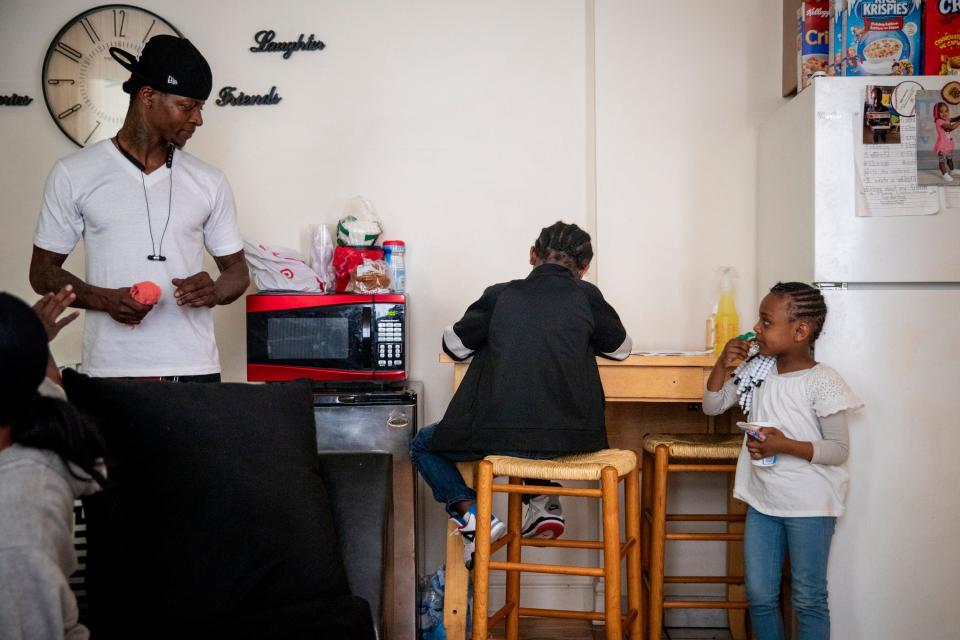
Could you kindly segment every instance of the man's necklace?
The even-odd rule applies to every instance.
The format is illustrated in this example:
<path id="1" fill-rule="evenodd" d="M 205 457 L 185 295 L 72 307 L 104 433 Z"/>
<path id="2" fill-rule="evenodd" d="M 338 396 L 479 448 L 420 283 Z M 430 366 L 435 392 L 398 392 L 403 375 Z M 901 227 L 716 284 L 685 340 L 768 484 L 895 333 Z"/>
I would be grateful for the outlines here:
<path id="1" fill-rule="evenodd" d="M 166 164 L 170 171 L 168 202 L 168 211 L 167 216 L 160 239 L 159 248 L 155 244 L 155 240 L 152 231 L 151 213 L 145 183 L 144 174 L 147 167 L 122 147 L 118 134 L 113 140 L 117 148 L 126 159 L 139 169 L 145 202 L 149 234 L 151 242 L 151 252 L 146 258 L 151 261 L 166 261 L 167 258 L 163 255 L 162 246 L 169 223 L 172 210 L 172 195 L 173 177 L 172 166 L 173 146 L 168 152 Z"/>

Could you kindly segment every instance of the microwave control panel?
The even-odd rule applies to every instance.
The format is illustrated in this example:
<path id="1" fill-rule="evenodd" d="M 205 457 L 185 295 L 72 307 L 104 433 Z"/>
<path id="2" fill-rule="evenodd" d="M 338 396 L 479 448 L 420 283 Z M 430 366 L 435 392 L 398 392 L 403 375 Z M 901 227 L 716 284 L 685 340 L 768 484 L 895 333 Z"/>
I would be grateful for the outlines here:
<path id="1" fill-rule="evenodd" d="M 376 368 L 390 370 L 405 370 L 406 349 L 405 340 L 405 308 L 403 304 L 385 304 L 379 303 L 374 305 L 376 329 Z"/>

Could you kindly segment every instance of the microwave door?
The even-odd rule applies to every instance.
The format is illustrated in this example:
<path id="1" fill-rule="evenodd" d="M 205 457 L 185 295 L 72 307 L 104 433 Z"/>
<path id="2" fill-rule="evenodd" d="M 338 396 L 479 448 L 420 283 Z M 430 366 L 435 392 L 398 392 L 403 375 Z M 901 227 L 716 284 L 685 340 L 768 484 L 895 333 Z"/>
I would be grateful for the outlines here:
<path id="1" fill-rule="evenodd" d="M 322 306 L 248 314 L 248 362 L 252 364 L 356 372 L 371 370 L 370 345 L 372 338 L 371 307 L 367 304 L 345 304 L 341 305 Z"/>

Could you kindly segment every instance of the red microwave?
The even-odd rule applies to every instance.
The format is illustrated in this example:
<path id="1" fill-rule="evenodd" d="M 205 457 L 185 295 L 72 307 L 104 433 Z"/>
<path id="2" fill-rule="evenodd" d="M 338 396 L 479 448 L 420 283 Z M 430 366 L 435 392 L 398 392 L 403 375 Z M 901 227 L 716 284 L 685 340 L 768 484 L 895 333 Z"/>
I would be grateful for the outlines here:
<path id="1" fill-rule="evenodd" d="M 305 378 L 321 381 L 401 381 L 406 379 L 407 356 L 405 295 L 399 294 L 372 295 L 358 294 L 321 295 L 293 292 L 250 294 L 246 299 L 247 348 L 247 377 L 249 381 L 279 381 Z"/>

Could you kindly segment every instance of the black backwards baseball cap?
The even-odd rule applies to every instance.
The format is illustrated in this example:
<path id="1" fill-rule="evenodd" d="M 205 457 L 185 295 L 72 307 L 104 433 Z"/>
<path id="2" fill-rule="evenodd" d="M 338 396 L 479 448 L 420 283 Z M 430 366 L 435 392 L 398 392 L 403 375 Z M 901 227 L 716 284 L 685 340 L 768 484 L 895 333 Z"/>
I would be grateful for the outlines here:
<path id="1" fill-rule="evenodd" d="M 132 95 L 144 86 L 149 86 L 159 91 L 199 100 L 206 100 L 212 91 L 212 75 L 210 67 L 205 58 L 189 40 L 171 35 L 156 35 L 146 43 L 139 58 L 120 48 L 111 47 L 109 51 L 112 57 L 133 75 L 122 85 L 124 92 Z"/>

